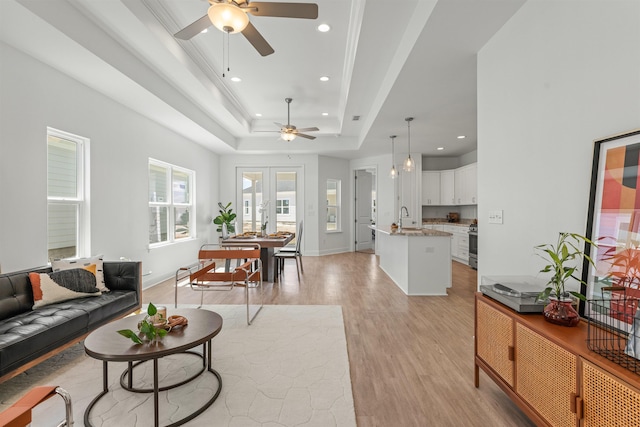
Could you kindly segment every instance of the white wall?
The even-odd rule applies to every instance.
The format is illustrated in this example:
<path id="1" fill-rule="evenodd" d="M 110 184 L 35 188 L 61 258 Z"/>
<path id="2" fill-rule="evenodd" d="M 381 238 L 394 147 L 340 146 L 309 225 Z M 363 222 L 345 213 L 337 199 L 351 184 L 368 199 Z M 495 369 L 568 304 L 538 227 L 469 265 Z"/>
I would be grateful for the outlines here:
<path id="1" fill-rule="evenodd" d="M 194 261 L 199 247 L 214 235 L 208 221 L 212 212 L 212 200 L 217 202 L 218 180 L 218 156 L 151 121 L 46 65 L 4 44 L 0 43 L 0 163 L 0 261 L 3 271 L 13 271 L 47 264 L 46 221 L 46 130 L 48 126 L 89 138 L 91 154 L 90 168 L 91 226 L 91 254 L 103 253 L 106 260 L 116 260 L 122 257 L 143 261 L 143 272 L 154 272 L 143 279 L 146 285 L 173 275 L 177 268 Z M 172 163 L 196 171 L 197 213 L 196 223 L 198 240 L 147 250 L 148 232 L 148 157 Z"/>
<path id="2" fill-rule="evenodd" d="M 353 224 L 353 176 L 349 172 L 349 160 L 323 156 L 319 156 L 318 163 L 318 206 L 319 218 L 318 225 L 319 247 L 319 253 L 323 255 L 350 251 L 350 247 Z M 327 232 L 325 219 L 326 217 L 326 185 L 328 179 L 336 179 L 341 181 L 341 232 Z"/>
<path id="3" fill-rule="evenodd" d="M 559 231 L 585 233 L 594 140 L 638 127 L 640 122 L 640 1 L 528 1 L 481 51 L 478 58 L 478 107 L 479 275 L 537 275 L 544 262 L 533 253 L 534 245 L 555 241 Z M 503 209 L 504 225 L 488 224 L 488 210 Z"/>

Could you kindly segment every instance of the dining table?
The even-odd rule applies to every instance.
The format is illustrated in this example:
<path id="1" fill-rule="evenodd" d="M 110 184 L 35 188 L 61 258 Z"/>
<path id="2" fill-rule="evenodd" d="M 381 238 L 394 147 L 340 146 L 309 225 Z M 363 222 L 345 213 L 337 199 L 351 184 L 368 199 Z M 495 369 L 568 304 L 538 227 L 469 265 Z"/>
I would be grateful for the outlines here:
<path id="1" fill-rule="evenodd" d="M 262 264 L 262 268 L 263 280 L 270 282 L 274 282 L 275 276 L 275 261 L 274 257 L 275 249 L 285 247 L 295 237 L 295 233 L 281 234 L 273 236 L 257 236 L 237 235 L 228 237 L 221 242 L 223 246 L 228 246 L 248 244 L 256 244 L 260 245 L 260 256 Z"/>

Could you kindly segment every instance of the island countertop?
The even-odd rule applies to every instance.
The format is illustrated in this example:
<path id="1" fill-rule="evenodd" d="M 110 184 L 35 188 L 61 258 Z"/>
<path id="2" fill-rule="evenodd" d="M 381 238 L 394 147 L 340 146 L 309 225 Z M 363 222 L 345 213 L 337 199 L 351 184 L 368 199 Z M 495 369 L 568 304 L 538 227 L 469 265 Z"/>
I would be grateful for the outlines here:
<path id="1" fill-rule="evenodd" d="M 436 230 L 420 228 L 404 228 L 399 231 L 393 231 L 390 226 L 370 226 L 370 228 L 374 230 L 388 235 L 395 236 L 425 237 L 445 237 L 452 236 L 452 233 Z"/>

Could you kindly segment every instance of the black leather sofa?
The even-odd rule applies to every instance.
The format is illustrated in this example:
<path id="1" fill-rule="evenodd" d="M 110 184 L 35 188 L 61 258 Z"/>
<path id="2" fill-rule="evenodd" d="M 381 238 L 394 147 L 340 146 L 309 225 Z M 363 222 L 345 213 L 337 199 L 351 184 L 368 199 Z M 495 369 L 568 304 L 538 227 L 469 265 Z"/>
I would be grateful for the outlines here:
<path id="1" fill-rule="evenodd" d="M 75 299 L 49 305 L 33 310 L 34 299 L 28 272 L 47 273 L 51 272 L 51 267 L 43 267 L 8 273 L 0 275 L 0 383 L 15 376 L 51 356 L 80 341 L 93 330 L 102 325 L 140 309 L 142 300 L 141 262 L 113 262 L 105 261 L 103 267 L 105 285 L 110 290 L 99 296 Z"/>

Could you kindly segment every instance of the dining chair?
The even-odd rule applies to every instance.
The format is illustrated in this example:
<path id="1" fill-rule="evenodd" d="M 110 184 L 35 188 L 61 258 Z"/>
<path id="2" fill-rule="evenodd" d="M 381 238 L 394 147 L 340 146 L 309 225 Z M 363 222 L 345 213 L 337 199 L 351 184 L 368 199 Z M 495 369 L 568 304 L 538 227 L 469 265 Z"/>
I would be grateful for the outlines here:
<path id="1" fill-rule="evenodd" d="M 8 427 L 21 427 L 31 425 L 32 419 L 32 410 L 38 405 L 48 399 L 56 395 L 62 396 L 65 406 L 65 419 L 56 425 L 59 427 L 65 426 L 72 427 L 74 423 L 71 396 L 67 391 L 57 386 L 39 386 L 32 389 L 25 395 L 0 414 L 0 425 Z"/>
<path id="2" fill-rule="evenodd" d="M 284 263 L 286 259 L 295 259 L 298 276 L 300 279 L 300 272 L 304 273 L 302 261 L 301 245 L 303 233 L 303 221 L 300 221 L 296 237 L 295 247 L 284 246 L 281 250 L 274 254 L 276 275 L 279 275 L 280 272 L 284 270 Z"/>
<path id="3" fill-rule="evenodd" d="M 192 290 L 201 292 L 201 307 L 203 304 L 204 291 L 230 291 L 236 287 L 244 287 L 245 299 L 247 310 L 247 324 L 250 325 L 264 305 L 264 297 L 262 275 L 262 262 L 260 258 L 261 248 L 259 244 L 248 244 L 226 245 L 221 247 L 217 245 L 205 244 L 200 249 L 198 253 L 198 262 L 195 266 L 179 268 L 176 272 L 175 295 L 175 304 L 177 308 L 177 295 L 178 283 L 188 277 L 190 286 Z M 250 289 L 259 289 L 260 299 L 256 311 L 251 315 Z M 232 267 L 232 261 L 235 261 L 236 267 Z"/>

